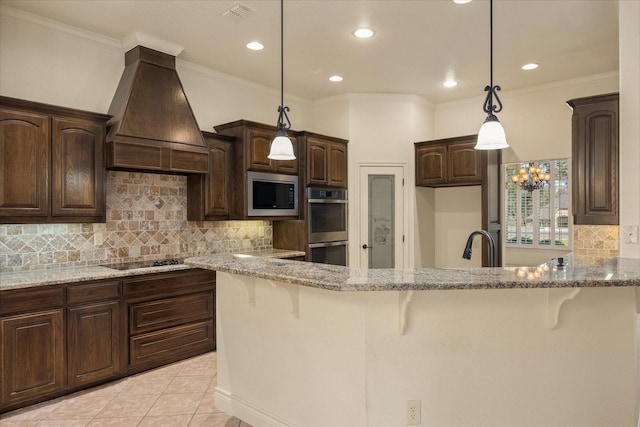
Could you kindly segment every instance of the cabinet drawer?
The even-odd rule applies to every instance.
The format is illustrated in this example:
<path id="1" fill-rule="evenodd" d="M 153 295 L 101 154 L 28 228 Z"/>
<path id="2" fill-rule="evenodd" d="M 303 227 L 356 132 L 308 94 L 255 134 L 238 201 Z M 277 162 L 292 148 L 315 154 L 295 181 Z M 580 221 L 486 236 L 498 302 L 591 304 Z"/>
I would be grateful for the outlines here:
<path id="1" fill-rule="evenodd" d="M 101 282 L 91 283 L 68 287 L 67 290 L 67 304 L 72 305 L 114 299 L 118 299 L 120 296 L 120 281 L 110 282 Z"/>
<path id="2" fill-rule="evenodd" d="M 141 276 L 134 278 L 125 280 L 123 285 L 125 297 L 127 301 L 156 299 L 176 295 L 215 289 L 215 272 L 204 270 L 185 270 L 168 273 L 160 273 Z"/>
<path id="3" fill-rule="evenodd" d="M 61 287 L 48 287 L 41 289 L 37 289 L 31 288 L 14 292 L 15 291 L 8 291 L 0 292 L 0 315 L 41 310 L 46 309 L 62 307 L 64 300 L 64 289 Z"/>
<path id="4" fill-rule="evenodd" d="M 199 320 L 211 318 L 214 316 L 214 299 L 213 292 L 207 292 L 198 294 L 141 303 L 131 305 L 129 310 L 130 314 L 130 332 L 132 335 L 175 326 Z"/>
<path id="5" fill-rule="evenodd" d="M 200 322 L 136 336 L 130 339 L 130 364 L 131 366 L 161 362 L 165 360 L 174 361 L 180 358 L 198 354 L 207 350 L 213 350 L 215 343 L 215 332 L 213 319 L 204 322 Z"/>

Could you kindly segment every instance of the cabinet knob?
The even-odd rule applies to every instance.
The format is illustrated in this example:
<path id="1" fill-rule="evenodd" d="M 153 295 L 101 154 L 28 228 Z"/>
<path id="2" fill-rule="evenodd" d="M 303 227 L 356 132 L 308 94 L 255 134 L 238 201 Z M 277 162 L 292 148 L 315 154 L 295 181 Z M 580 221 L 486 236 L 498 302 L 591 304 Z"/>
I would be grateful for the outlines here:
<path id="1" fill-rule="evenodd" d="M 371 247 L 366 244 L 363 244 L 362 247 L 364 249 L 372 249 Z"/>

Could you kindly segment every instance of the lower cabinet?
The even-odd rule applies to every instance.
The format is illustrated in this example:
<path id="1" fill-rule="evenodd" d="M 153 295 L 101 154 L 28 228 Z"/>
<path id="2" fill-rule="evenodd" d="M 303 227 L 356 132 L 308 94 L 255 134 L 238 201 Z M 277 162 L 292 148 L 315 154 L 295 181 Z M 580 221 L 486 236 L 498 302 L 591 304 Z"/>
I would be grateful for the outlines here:
<path id="1" fill-rule="evenodd" d="M 127 305 L 129 331 L 129 347 L 128 362 L 130 371 L 137 371 L 159 366 L 215 349 L 215 273 L 203 270 L 186 270 L 188 271 L 154 274 L 136 277 L 124 281 L 125 297 Z"/>
<path id="2" fill-rule="evenodd" d="M 0 333 L 2 346 L 0 350 L 0 413 L 6 412 L 134 373 L 214 350 L 215 346 L 215 272 L 195 269 L 127 277 L 123 280 L 105 280 L 4 291 L 0 292 Z"/>
<path id="3" fill-rule="evenodd" d="M 124 346 L 124 332 L 122 315 L 121 286 L 120 281 L 108 281 L 68 286 L 67 291 L 67 368 L 68 386 L 75 386 L 93 383 L 117 375 L 123 371 L 122 355 Z"/>
<path id="4" fill-rule="evenodd" d="M 2 339 L 2 406 L 25 401 L 54 393 L 63 389 L 65 385 L 64 337 L 63 318 L 64 314 L 62 309 L 53 310 L 1 318 Z"/>

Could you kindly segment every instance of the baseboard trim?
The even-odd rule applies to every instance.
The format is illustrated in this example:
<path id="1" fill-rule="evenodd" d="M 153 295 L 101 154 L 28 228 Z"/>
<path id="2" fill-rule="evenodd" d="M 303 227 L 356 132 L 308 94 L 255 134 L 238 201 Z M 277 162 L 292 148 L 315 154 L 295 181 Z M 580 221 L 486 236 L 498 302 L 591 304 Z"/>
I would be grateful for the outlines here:
<path id="1" fill-rule="evenodd" d="M 296 427 L 295 424 L 280 417 L 264 409 L 257 406 L 252 403 L 216 386 L 214 393 L 214 401 L 217 408 L 230 415 L 234 416 L 255 427 Z"/>

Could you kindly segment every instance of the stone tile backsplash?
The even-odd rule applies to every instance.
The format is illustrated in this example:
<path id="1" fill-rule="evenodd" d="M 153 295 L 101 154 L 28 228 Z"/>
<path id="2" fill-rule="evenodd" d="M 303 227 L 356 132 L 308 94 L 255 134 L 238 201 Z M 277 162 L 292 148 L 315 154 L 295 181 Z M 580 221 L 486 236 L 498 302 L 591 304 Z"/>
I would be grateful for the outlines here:
<path id="1" fill-rule="evenodd" d="M 272 247 L 272 227 L 270 221 L 218 221 L 194 222 L 186 220 L 186 176 L 107 171 L 107 214 L 106 223 L 83 224 L 34 224 L 0 225 L 0 271 L 17 271 L 102 264 L 107 263 L 152 260 L 166 258 L 177 258 L 252 249 L 268 249 Z"/>
<path id="2" fill-rule="evenodd" d="M 595 225 L 574 225 L 573 240 L 573 253 L 576 258 L 586 258 L 596 262 L 603 261 L 612 257 L 618 256 L 619 250 L 619 226 Z"/>

